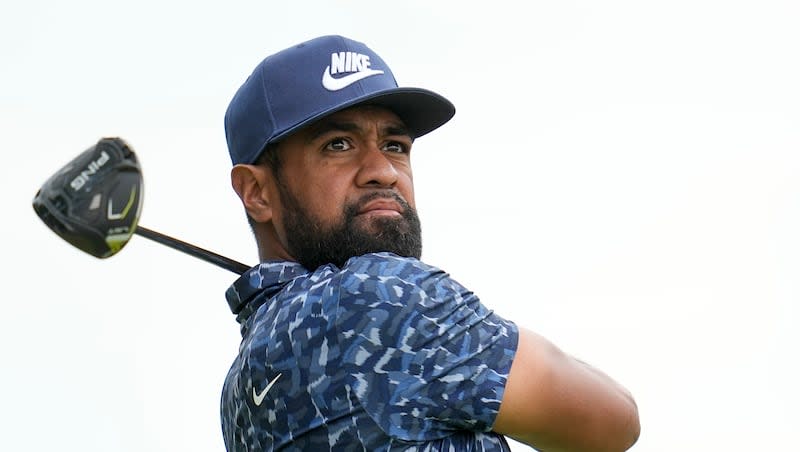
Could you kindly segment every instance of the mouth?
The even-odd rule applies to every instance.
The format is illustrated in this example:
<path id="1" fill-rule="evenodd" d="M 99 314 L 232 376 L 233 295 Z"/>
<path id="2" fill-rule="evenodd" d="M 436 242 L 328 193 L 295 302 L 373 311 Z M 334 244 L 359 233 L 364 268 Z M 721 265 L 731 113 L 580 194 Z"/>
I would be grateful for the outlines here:
<path id="1" fill-rule="evenodd" d="M 378 198 L 365 203 L 358 211 L 356 215 L 370 217 L 401 217 L 404 210 L 400 203 L 391 198 Z"/>

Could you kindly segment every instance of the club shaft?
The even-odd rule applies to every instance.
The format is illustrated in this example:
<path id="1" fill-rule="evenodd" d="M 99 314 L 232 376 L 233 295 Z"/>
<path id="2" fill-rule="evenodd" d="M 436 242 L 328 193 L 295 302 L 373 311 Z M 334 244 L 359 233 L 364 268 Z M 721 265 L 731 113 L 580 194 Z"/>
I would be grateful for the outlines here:
<path id="1" fill-rule="evenodd" d="M 198 247 L 180 240 L 149 229 L 141 226 L 136 226 L 134 233 L 147 238 L 161 244 L 203 260 L 240 275 L 251 268 L 246 265 L 215 253 Z"/>

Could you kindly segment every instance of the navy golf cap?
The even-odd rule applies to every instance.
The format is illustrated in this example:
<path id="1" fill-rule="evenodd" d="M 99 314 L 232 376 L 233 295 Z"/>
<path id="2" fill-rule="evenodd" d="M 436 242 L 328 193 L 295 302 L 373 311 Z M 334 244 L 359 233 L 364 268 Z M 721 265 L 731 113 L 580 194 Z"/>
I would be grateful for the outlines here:
<path id="1" fill-rule="evenodd" d="M 233 97 L 225 114 L 225 132 L 231 160 L 234 165 L 241 163 L 253 164 L 268 144 L 275 142 L 325 116 L 355 105 L 366 104 L 382 106 L 392 110 L 405 124 L 415 139 L 439 127 L 451 119 L 456 111 L 454 105 L 439 94 L 421 88 L 399 87 L 388 65 L 374 52 L 364 44 L 341 36 L 331 35 L 316 38 L 289 48 L 267 57 L 259 64 Z"/>

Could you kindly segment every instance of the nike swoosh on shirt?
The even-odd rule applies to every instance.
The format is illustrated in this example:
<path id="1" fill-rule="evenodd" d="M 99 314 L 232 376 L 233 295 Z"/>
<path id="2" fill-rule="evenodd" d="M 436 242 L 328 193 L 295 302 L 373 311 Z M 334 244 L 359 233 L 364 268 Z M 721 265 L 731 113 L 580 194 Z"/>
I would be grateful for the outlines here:
<path id="1" fill-rule="evenodd" d="M 262 390 L 260 394 L 256 392 L 255 386 L 253 388 L 253 400 L 256 406 L 260 406 L 262 403 L 267 393 L 275 383 L 281 376 L 283 374 L 279 373 L 275 378 L 270 381 L 266 387 Z"/>
<path id="2" fill-rule="evenodd" d="M 346 76 L 339 78 L 334 78 L 330 73 L 330 66 L 327 66 L 323 74 L 322 83 L 323 87 L 331 91 L 338 91 L 354 83 L 370 76 L 383 74 L 384 72 L 380 70 L 367 69 L 352 73 Z"/>

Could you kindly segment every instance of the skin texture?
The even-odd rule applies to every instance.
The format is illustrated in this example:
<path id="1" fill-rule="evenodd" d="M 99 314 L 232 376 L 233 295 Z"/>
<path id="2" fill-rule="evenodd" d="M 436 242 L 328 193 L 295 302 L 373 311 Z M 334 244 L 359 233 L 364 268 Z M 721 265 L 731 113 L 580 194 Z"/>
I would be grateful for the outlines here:
<path id="1" fill-rule="evenodd" d="M 301 247 L 292 244 L 292 236 L 301 225 L 308 224 L 309 231 L 322 233 L 339 228 L 348 221 L 348 205 L 350 210 L 348 234 L 363 235 L 373 251 L 385 251 L 398 244 L 385 237 L 405 234 L 416 236 L 409 213 L 415 206 L 410 154 L 412 140 L 400 119 L 390 111 L 377 107 L 356 107 L 336 113 L 309 127 L 296 132 L 278 145 L 281 163 L 278 178 L 267 165 L 236 165 L 231 171 L 232 183 L 253 223 L 261 260 L 281 259 L 304 262 L 296 256 Z M 614 452 L 628 450 L 638 439 L 640 429 L 637 407 L 629 392 L 602 372 L 564 353 L 548 340 L 529 330 L 520 327 L 519 344 L 493 430 L 547 452 Z M 292 209 L 303 211 L 302 221 L 291 221 Z M 403 255 L 418 256 L 419 251 L 410 246 Z"/>
<path id="2" fill-rule="evenodd" d="M 637 440 L 640 432 L 638 410 L 633 398 L 627 390 L 602 372 L 566 354 L 546 339 L 531 331 L 521 328 L 517 353 L 513 362 L 502 403 L 493 430 L 535 447 L 542 452 L 612 452 L 628 450 Z"/>

